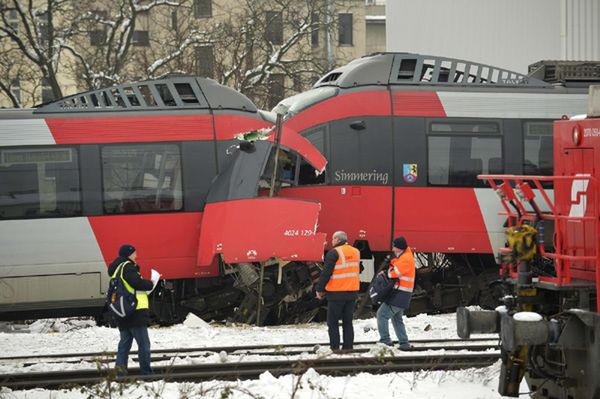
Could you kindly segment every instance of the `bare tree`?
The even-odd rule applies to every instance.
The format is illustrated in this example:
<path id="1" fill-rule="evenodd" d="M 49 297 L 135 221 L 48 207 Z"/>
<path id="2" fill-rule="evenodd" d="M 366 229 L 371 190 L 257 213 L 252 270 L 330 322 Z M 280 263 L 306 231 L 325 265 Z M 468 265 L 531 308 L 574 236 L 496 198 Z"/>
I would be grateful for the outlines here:
<path id="1" fill-rule="evenodd" d="M 62 92 L 57 75 L 59 69 L 75 81 L 80 89 L 94 89 L 133 80 L 159 77 L 174 72 L 208 76 L 247 95 L 261 107 L 271 107 L 287 93 L 303 91 L 333 65 L 326 51 L 327 31 L 330 36 L 337 30 L 333 12 L 343 12 L 362 2 L 358 0 L 216 0 L 210 1 L 188 0 L 100 0 L 80 3 L 76 0 L 46 0 L 41 2 L 14 0 L 1 2 L 0 44 L 17 51 L 45 77 L 55 97 L 61 96 Z M 0 72 L 0 89 L 10 96 L 6 89 L 8 76 Z M 19 30 L 10 25 L 11 14 L 19 17 Z M 36 9 L 32 3 L 41 5 Z"/>
<path id="2" fill-rule="evenodd" d="M 24 58 L 20 50 L 13 48 L 8 48 L 0 52 L 0 93 L 6 96 L 13 108 L 20 108 L 23 104 L 30 103 L 34 103 L 36 98 L 36 91 L 40 88 L 39 71 L 29 62 Z M 28 85 L 23 83 L 29 82 Z"/>
<path id="3" fill-rule="evenodd" d="M 0 17 L 3 21 L 0 25 L 0 35 L 2 46 L 19 49 L 22 54 L 30 63 L 36 67 L 51 89 L 54 98 L 62 97 L 62 91 L 57 74 L 59 69 L 62 43 L 68 40 L 71 34 L 71 29 L 66 22 L 73 13 L 74 2 L 70 0 L 54 0 L 36 1 L 6 0 L 0 3 Z M 58 22 L 57 14 L 62 22 Z"/>
<path id="4" fill-rule="evenodd" d="M 224 10 L 215 7 L 213 18 L 214 23 L 205 28 L 205 44 L 195 43 L 193 54 L 180 64 L 180 69 L 193 73 L 206 75 L 249 96 L 261 107 L 270 107 L 282 98 L 285 91 L 303 91 L 334 65 L 329 65 L 324 47 L 326 31 L 336 31 L 336 21 L 330 14 L 332 10 L 347 10 L 352 1 L 330 0 L 331 10 L 326 9 L 324 0 L 272 0 L 268 1 L 242 0 Z M 194 26 L 193 13 L 188 13 L 185 26 Z"/>

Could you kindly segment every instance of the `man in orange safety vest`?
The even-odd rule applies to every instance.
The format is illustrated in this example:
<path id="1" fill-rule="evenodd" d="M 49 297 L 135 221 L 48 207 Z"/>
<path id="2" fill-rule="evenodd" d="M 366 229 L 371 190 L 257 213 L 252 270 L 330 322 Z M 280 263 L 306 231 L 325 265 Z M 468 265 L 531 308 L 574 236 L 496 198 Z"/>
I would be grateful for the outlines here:
<path id="1" fill-rule="evenodd" d="M 333 351 L 338 352 L 340 344 L 340 338 L 338 322 L 342 318 L 343 338 L 342 352 L 353 349 L 354 335 L 352 321 L 355 304 L 360 286 L 360 251 L 347 243 L 347 234 L 342 231 L 336 231 L 332 237 L 332 249 L 325 255 L 324 268 L 316 286 L 316 294 L 319 299 L 327 298 L 327 321 L 330 346 Z"/>
<path id="2" fill-rule="evenodd" d="M 403 319 L 404 310 L 408 309 L 414 287 L 416 270 L 414 258 L 413 254 L 404 237 L 401 236 L 393 240 L 393 251 L 395 256 L 390 262 L 388 269 L 380 273 L 387 273 L 389 278 L 395 281 L 394 288 L 388 298 L 382 303 L 377 312 L 377 324 L 381 343 L 391 346 L 392 342 L 389 332 L 389 320 L 392 319 L 392 324 L 399 342 L 400 349 L 409 349 L 410 345 Z"/>

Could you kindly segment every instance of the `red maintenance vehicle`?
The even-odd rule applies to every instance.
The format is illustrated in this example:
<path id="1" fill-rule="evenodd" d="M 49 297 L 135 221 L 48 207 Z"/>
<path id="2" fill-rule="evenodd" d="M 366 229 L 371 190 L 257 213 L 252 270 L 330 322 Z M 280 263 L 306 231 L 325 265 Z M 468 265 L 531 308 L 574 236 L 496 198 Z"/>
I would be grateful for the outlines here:
<path id="1" fill-rule="evenodd" d="M 567 118 L 554 122 L 554 176 L 480 175 L 480 179 L 487 181 L 500 198 L 508 221 L 507 237 L 508 247 L 499 251 L 503 262 L 500 273 L 509 294 L 503 298 L 504 305 L 493 311 L 469 311 L 466 307 L 457 310 L 458 335 L 465 339 L 474 333 L 500 333 L 502 357 L 499 391 L 502 395 L 518 397 L 521 379 L 525 377 L 535 398 L 600 398 L 600 314 L 600 298 L 597 290 L 600 283 L 600 202 L 599 192 L 600 150 L 600 86 L 590 86 L 588 116 Z M 553 184 L 554 194 L 548 191 L 549 182 Z"/>

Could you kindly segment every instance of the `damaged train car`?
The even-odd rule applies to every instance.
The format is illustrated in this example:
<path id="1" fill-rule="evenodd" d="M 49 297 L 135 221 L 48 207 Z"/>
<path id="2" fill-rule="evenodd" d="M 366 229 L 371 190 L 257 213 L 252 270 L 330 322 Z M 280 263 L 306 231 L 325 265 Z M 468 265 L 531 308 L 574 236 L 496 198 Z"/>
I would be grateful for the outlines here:
<path id="1" fill-rule="evenodd" d="M 161 272 L 164 279 L 151 298 L 151 306 L 159 323 L 179 322 L 191 311 L 207 319 L 228 317 L 247 322 L 262 321 L 281 322 L 294 318 L 312 284 L 316 265 L 305 261 L 322 261 L 324 236 L 316 231 L 320 205 L 314 200 L 259 197 L 260 170 L 245 170 L 243 175 L 233 175 L 230 169 L 250 154 L 269 151 L 267 142 L 239 150 L 234 135 L 242 131 L 273 127 L 248 98 L 211 80 L 192 77 L 177 77 L 127 84 L 71 96 L 34 109 L 0 110 L 0 319 L 18 319 L 80 315 L 102 317 L 108 278 L 106 267 L 116 255 L 120 244 L 131 243 L 137 248 L 143 275 L 153 268 Z M 322 170 L 326 162 L 317 150 L 308 153 L 305 161 Z M 290 133 L 279 143 L 312 147 L 306 139 Z M 288 231 L 301 231 L 300 236 L 289 236 Z M 313 308 L 312 297 L 305 300 Z M 262 275 L 258 285 L 257 269 Z"/>
<path id="2" fill-rule="evenodd" d="M 365 285 L 389 252 L 393 237 L 404 235 L 417 255 L 419 267 L 410 313 L 455 311 L 456 306 L 476 303 L 492 309 L 501 293 L 494 249 L 503 243 L 505 218 L 498 216 L 502 208 L 477 175 L 483 173 L 552 175 L 552 121 L 564 114 L 580 114 L 586 111 L 586 74 L 577 75 L 577 66 L 570 65 L 568 80 L 546 81 L 496 67 L 456 59 L 405 53 L 384 53 L 358 59 L 323 76 L 311 90 L 281 101 L 288 109 L 283 131 L 294 131 L 309 140 L 329 160 L 325 173 L 319 174 L 297 153 L 286 151 L 281 155 L 283 179 L 277 196 L 317 200 L 322 206 L 318 229 L 329 235 L 336 230 L 346 230 L 352 243 L 361 250 L 364 265 L 370 270 L 362 274 Z"/>

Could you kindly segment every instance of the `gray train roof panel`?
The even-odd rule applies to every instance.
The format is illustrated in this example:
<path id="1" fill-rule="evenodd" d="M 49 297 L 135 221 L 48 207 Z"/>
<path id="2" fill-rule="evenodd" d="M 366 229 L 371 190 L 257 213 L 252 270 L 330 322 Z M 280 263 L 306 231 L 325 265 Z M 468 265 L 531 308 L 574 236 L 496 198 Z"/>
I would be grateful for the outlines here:
<path id="1" fill-rule="evenodd" d="M 246 96 L 211 79 L 191 76 L 179 76 L 168 78 L 123 84 L 69 96 L 41 106 L 33 112 L 37 114 L 54 113 L 98 112 L 132 111 L 175 110 L 198 109 L 230 109 L 253 112 L 257 111 L 256 107 Z"/>
<path id="2" fill-rule="evenodd" d="M 344 66 L 336 69 L 323 76 L 314 87 L 329 86 L 337 86 L 346 88 L 367 85 L 410 85 L 431 86 L 435 85 L 446 86 L 479 87 L 493 86 L 498 87 L 541 88 L 553 88 L 551 84 L 535 78 L 515 72 L 496 67 L 474 62 L 451 58 L 407 53 L 380 53 L 355 60 Z"/>

